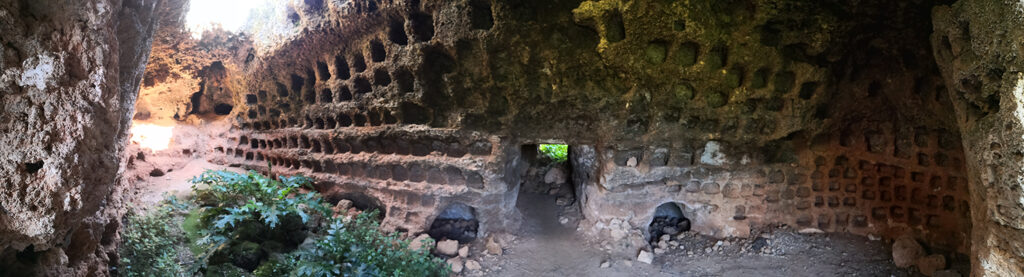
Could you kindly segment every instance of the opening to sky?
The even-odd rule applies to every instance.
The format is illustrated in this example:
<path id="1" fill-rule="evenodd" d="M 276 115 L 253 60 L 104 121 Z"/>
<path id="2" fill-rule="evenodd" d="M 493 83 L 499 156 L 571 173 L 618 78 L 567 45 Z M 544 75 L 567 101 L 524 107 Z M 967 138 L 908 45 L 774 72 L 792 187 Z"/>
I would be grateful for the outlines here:
<path id="1" fill-rule="evenodd" d="M 262 7 L 268 6 L 272 0 L 199 0 L 197 1 L 190 1 L 190 6 L 186 18 L 186 23 L 187 27 L 194 37 L 198 38 L 204 30 L 209 30 L 219 25 L 223 29 L 230 32 L 236 33 L 240 32 L 253 10 Z"/>

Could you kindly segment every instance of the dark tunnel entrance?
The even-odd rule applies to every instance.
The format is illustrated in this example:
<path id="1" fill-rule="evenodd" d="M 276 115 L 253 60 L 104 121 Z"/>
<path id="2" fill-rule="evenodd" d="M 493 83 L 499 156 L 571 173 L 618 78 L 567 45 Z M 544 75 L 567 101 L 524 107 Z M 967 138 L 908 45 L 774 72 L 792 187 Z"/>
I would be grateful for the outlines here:
<path id="1" fill-rule="evenodd" d="M 479 222 L 476 217 L 476 213 L 475 209 L 467 205 L 460 203 L 455 203 L 446 207 L 437 218 L 435 218 L 427 233 L 437 241 L 448 239 L 456 240 L 460 243 L 468 243 L 476 239 L 479 226 Z"/>

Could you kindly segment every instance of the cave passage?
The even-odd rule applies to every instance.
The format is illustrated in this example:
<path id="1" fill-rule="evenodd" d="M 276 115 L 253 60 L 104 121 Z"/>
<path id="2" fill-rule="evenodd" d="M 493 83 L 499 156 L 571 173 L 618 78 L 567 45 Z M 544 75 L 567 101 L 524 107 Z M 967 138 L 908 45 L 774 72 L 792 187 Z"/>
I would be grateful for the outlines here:
<path id="1" fill-rule="evenodd" d="M 157 258 L 133 256 L 139 241 L 189 241 L 210 233 L 226 240 L 216 253 L 168 255 L 162 265 L 195 265 L 207 276 L 287 271 L 283 258 L 321 245 L 329 228 L 359 223 L 367 241 L 397 240 L 429 250 L 363 248 L 417 256 L 398 268 L 359 268 L 377 273 L 415 272 L 404 266 L 424 262 L 458 275 L 604 275 L 1024 276 L 1024 194 L 1018 187 L 1024 175 L 1024 126 L 1017 104 L 1024 102 L 1024 59 L 1016 59 L 1024 42 L 1024 13 L 1014 1 L 981 0 L 855 1 L 747 0 L 590 0 L 568 1 L 428 0 L 274 1 L 136 0 L 26 1 L 0 0 L 0 73 L 0 276 L 128 276 Z M 233 178 L 222 183 L 194 185 L 208 168 Z M 160 232 L 171 239 L 139 239 L 143 231 Z M 163 230 L 175 221 L 187 221 L 191 230 Z M 304 236 L 280 234 L 278 222 Z M 172 254 L 180 245 L 167 244 L 156 248 Z M 152 211 L 166 212 L 166 217 L 138 218 Z M 212 196 L 203 191 L 209 186 L 222 191 Z M 299 218 L 279 216 L 296 210 Z M 199 22 L 220 21 L 218 28 Z M 339 260 L 322 264 L 349 265 Z"/>

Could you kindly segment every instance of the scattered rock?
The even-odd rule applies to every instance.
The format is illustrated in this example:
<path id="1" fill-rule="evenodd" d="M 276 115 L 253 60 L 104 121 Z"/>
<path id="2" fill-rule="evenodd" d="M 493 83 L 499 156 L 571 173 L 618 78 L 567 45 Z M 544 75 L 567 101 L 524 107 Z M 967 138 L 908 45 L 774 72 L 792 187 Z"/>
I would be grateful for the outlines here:
<path id="1" fill-rule="evenodd" d="M 566 182 L 566 175 L 561 168 L 556 167 L 552 167 L 552 168 L 548 170 L 544 177 L 544 182 L 548 184 L 560 184 Z"/>
<path id="2" fill-rule="evenodd" d="M 656 215 L 649 226 L 649 234 L 651 238 L 659 238 L 664 235 L 677 235 L 683 232 L 690 230 L 690 221 L 686 218 L 675 216 Z"/>
<path id="3" fill-rule="evenodd" d="M 631 157 L 627 160 L 626 165 L 626 166 L 631 167 L 636 167 L 638 163 L 638 161 L 636 157 Z"/>
<path id="4" fill-rule="evenodd" d="M 353 214 L 349 212 L 353 209 L 353 205 L 352 201 L 345 199 L 341 199 L 332 209 L 334 218 L 335 217 L 337 217 L 342 216 L 348 214 Z"/>
<path id="5" fill-rule="evenodd" d="M 149 176 L 154 177 L 158 177 L 163 176 L 165 175 L 164 171 L 161 170 L 157 168 L 154 168 L 154 169 L 150 171 Z"/>
<path id="6" fill-rule="evenodd" d="M 609 268 L 610 266 L 610 262 L 608 261 L 604 261 L 600 264 L 600 268 Z"/>
<path id="7" fill-rule="evenodd" d="M 432 238 L 427 234 L 421 234 L 412 240 L 409 245 L 409 249 L 413 250 L 424 249 L 428 251 L 432 250 L 434 246 L 434 242 Z"/>
<path id="8" fill-rule="evenodd" d="M 490 237 L 486 243 L 487 253 L 494 255 L 501 255 L 503 254 L 503 250 L 501 245 L 495 241 L 493 237 Z"/>
<path id="9" fill-rule="evenodd" d="M 459 257 L 454 257 L 456 258 L 451 258 L 446 261 L 450 266 L 452 270 L 453 273 L 461 273 L 463 270 L 463 262 L 461 258 Z"/>
<path id="10" fill-rule="evenodd" d="M 798 233 L 805 234 L 820 234 L 825 232 L 821 230 L 816 228 L 805 228 L 800 230 L 799 229 Z"/>
<path id="11" fill-rule="evenodd" d="M 458 252 L 459 257 L 463 257 L 464 258 L 468 257 L 469 253 L 469 246 L 467 245 L 459 249 Z"/>
<path id="12" fill-rule="evenodd" d="M 936 271 L 942 270 L 946 268 L 946 261 L 944 256 L 940 254 L 935 254 L 927 256 L 918 259 L 916 264 L 919 271 L 923 274 L 927 276 L 933 276 Z"/>
<path id="13" fill-rule="evenodd" d="M 654 254 L 645 250 L 641 250 L 637 258 L 637 261 L 645 263 L 650 264 L 652 263 L 654 258 Z"/>
<path id="14" fill-rule="evenodd" d="M 476 235 L 478 230 L 479 222 L 472 218 L 472 213 L 467 209 L 458 209 L 451 214 L 445 215 L 449 218 L 438 218 L 432 223 L 431 228 L 428 232 L 432 237 L 442 238 L 442 237 L 456 240 L 466 242 L 476 239 Z"/>
<path id="15" fill-rule="evenodd" d="M 458 241 L 454 240 L 450 240 L 446 239 L 441 241 L 437 243 L 436 248 L 436 252 L 442 255 L 449 256 L 454 256 L 458 255 L 459 245 Z"/>
<path id="16" fill-rule="evenodd" d="M 625 231 L 617 229 L 613 229 L 615 230 L 611 230 L 610 233 L 611 236 L 614 241 L 618 241 L 622 239 L 627 235 Z"/>
<path id="17" fill-rule="evenodd" d="M 919 259 L 925 255 L 925 252 L 921 245 L 912 237 L 908 236 L 902 236 L 895 241 L 893 245 L 893 256 L 894 264 L 899 267 L 904 268 L 914 265 L 917 261 Z"/>
<path id="18" fill-rule="evenodd" d="M 481 268 L 481 266 L 477 261 L 473 260 L 467 260 L 465 263 L 465 268 L 468 270 L 473 271 L 480 270 Z"/>
<path id="19" fill-rule="evenodd" d="M 675 235 L 679 233 L 680 232 L 677 227 L 671 226 L 667 226 L 662 228 L 662 232 L 669 235 Z"/>
<path id="20" fill-rule="evenodd" d="M 353 206 L 353 202 L 350 200 L 346 199 L 342 199 L 337 203 L 335 207 L 336 207 L 340 210 L 347 210 Z"/>
<path id="21" fill-rule="evenodd" d="M 561 206 L 566 206 L 570 204 L 571 204 L 572 201 L 568 198 L 563 196 L 564 197 L 558 197 L 556 200 L 556 205 Z"/>

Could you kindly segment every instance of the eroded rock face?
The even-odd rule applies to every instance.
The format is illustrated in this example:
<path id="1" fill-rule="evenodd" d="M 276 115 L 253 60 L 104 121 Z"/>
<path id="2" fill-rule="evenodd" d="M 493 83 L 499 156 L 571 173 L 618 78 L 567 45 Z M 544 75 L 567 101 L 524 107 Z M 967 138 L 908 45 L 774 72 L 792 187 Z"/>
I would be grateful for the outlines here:
<path id="1" fill-rule="evenodd" d="M 326 1 L 321 5 L 296 5 L 296 23 L 309 29 L 266 55 L 226 61 L 229 76 L 242 76 L 236 91 L 232 142 L 217 146 L 219 163 L 240 165 L 265 172 L 312 175 L 324 193 L 358 192 L 387 206 L 384 227 L 421 233 L 449 204 L 460 203 L 475 207 L 480 236 L 515 225 L 519 216 L 514 207 L 525 164 L 521 146 L 556 140 L 571 145 L 572 176 L 587 232 L 615 241 L 631 255 L 648 240 L 642 237 L 659 204 L 678 202 L 695 232 L 719 236 L 746 236 L 754 229 L 783 224 L 802 229 L 897 237 L 908 233 L 946 251 L 968 252 L 971 216 L 966 162 L 952 101 L 930 51 L 932 1 L 900 5 L 878 0 L 862 3 L 786 1 L 531 1 L 511 3 L 474 0 L 470 1 Z"/>
<path id="2" fill-rule="evenodd" d="M 1024 276 L 1024 193 L 1021 189 L 1024 176 L 1021 157 L 1024 144 L 1024 118 L 1022 114 L 1024 79 L 1020 72 L 1024 69 L 1020 55 L 1023 18 L 1020 3 L 981 0 L 977 1 L 960 1 L 947 7 L 936 8 L 933 13 L 934 30 L 932 41 L 935 56 L 955 104 L 958 122 L 961 126 L 970 183 L 972 230 L 972 268 L 975 276 Z"/>
<path id="3" fill-rule="evenodd" d="M 59 1 L 0 1 L 0 65 L 2 72 L 0 79 L 0 146 L 0 232 L 0 272 L 25 276 L 107 274 L 107 260 L 117 258 L 111 247 L 116 241 L 119 175 L 122 171 L 122 157 L 133 107 L 147 57 L 154 25 L 153 15 L 158 1 L 134 0 L 116 1 L 83 1 L 72 5 Z"/>
<path id="4" fill-rule="evenodd" d="M 975 271 L 992 275 L 1020 275 L 1024 245 L 1020 184 L 1021 114 L 1017 105 L 1024 87 L 1016 55 L 1021 9 L 995 0 L 961 1 L 947 8 L 927 0 L 896 5 L 889 1 L 618 1 L 354 1 L 292 1 L 285 16 L 296 34 L 257 54 L 245 39 L 223 35 L 175 44 L 185 33 L 174 28 L 158 43 L 143 95 L 138 119 L 181 120 L 189 115 L 226 114 L 233 125 L 212 148 L 214 161 L 275 174 L 303 174 L 317 179 L 317 189 L 329 197 L 351 199 L 356 207 L 381 208 L 385 228 L 421 233 L 448 207 L 465 203 L 479 224 L 478 238 L 516 226 L 519 216 L 515 206 L 524 167 L 522 146 L 556 140 L 570 144 L 571 178 L 584 216 L 582 229 L 600 238 L 610 238 L 631 255 L 648 240 L 643 238 L 659 204 L 678 203 L 694 231 L 717 236 L 746 236 L 754 229 L 783 224 L 806 230 L 898 237 L 911 234 L 934 250 L 972 253 Z M 111 242 L 118 227 L 100 214 L 104 207 L 115 206 L 120 154 L 152 27 L 152 2 L 93 2 L 77 6 L 0 3 L 3 37 L 0 143 L 9 149 L 1 159 L 0 240 L 6 258 L 32 245 L 42 264 L 78 264 Z"/>

